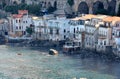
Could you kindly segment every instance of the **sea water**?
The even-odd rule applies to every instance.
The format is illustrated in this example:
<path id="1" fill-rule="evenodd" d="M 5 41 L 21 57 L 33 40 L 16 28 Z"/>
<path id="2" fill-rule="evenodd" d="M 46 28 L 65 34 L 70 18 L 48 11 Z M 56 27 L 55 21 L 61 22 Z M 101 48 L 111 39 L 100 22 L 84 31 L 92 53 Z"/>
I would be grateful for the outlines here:
<path id="1" fill-rule="evenodd" d="M 116 62 L 106 62 L 96 57 L 88 57 L 82 58 L 77 55 L 72 56 L 66 55 L 62 53 L 59 50 L 59 54 L 54 56 L 48 54 L 48 50 L 44 49 L 45 50 L 40 50 L 37 48 L 38 50 L 29 48 L 21 47 L 12 47 L 3 45 L 1 46 L 0 47 L 0 79 L 120 79 L 120 74 L 119 76 L 120 70 L 120 64 Z"/>

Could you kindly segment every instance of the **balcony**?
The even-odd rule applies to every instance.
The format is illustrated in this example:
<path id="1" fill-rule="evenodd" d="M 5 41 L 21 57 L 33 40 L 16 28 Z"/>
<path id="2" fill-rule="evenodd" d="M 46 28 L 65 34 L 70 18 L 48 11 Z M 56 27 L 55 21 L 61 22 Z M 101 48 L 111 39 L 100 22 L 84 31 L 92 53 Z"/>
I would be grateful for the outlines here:
<path id="1" fill-rule="evenodd" d="M 99 34 L 97 35 L 101 38 L 107 38 L 107 36 L 105 35 Z"/>

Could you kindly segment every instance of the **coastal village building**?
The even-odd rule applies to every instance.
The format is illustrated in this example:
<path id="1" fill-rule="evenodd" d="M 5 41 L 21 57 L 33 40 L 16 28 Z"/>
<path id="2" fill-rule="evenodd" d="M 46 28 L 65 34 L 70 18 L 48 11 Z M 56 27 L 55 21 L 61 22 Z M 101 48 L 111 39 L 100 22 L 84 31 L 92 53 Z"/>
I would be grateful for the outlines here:
<path id="1" fill-rule="evenodd" d="M 35 31 L 33 38 L 34 39 L 42 40 L 42 36 L 44 32 L 44 26 L 43 28 L 44 24 L 43 19 L 42 17 L 34 17 L 36 16 L 32 17 L 32 19 L 34 27 L 34 33 Z"/>
<path id="2" fill-rule="evenodd" d="M 113 17 L 112 20 L 113 27 L 112 30 L 112 42 L 113 44 L 112 43 L 113 49 L 113 53 L 118 56 L 120 56 L 120 17 Z"/>
<path id="3" fill-rule="evenodd" d="M 69 26 L 70 24 L 69 28 L 70 26 L 70 35 L 69 39 L 72 40 L 78 40 L 82 43 L 83 42 L 82 37 L 83 39 L 83 34 L 85 31 L 85 25 L 84 27 L 85 20 L 81 17 L 77 17 L 75 18 L 74 18 L 69 21 Z M 82 44 L 81 43 L 81 45 L 82 45 Z"/>
<path id="4" fill-rule="evenodd" d="M 70 33 L 70 27 L 68 23 L 69 21 L 70 20 L 65 18 L 67 17 L 55 17 L 52 15 L 46 15 L 42 17 L 34 17 L 32 18 L 33 22 L 33 24 L 35 27 L 35 33 L 34 38 L 44 40 L 48 40 L 57 41 L 66 40 L 69 36 L 70 38 L 69 34 L 70 36 L 69 31 Z"/>
<path id="5" fill-rule="evenodd" d="M 93 49 L 94 47 L 94 40 L 95 42 L 94 37 L 94 32 L 96 28 L 95 27 L 95 23 L 93 23 L 92 18 L 97 17 L 94 15 L 86 15 L 82 17 L 85 19 L 85 25 L 84 23 L 85 31 L 84 36 L 85 34 L 84 39 L 84 47 L 89 49 Z"/>
<path id="6" fill-rule="evenodd" d="M 107 22 L 107 18 L 110 16 L 102 15 L 95 15 L 89 14 L 78 18 L 74 18 L 73 21 L 70 22 L 73 22 L 73 26 L 71 27 L 75 27 L 70 29 L 73 31 L 69 33 L 73 33 L 73 37 L 71 38 L 79 38 L 80 41 L 82 39 L 81 43 L 84 43 L 82 44 L 83 46 L 81 47 L 84 47 L 88 49 L 95 50 L 99 51 L 106 52 L 107 48 L 108 50 L 109 48 L 112 44 L 112 28 L 111 24 L 110 26 L 111 22 Z M 77 24 L 79 25 L 79 23 L 77 23 L 77 21 L 74 20 L 80 20 L 81 18 L 81 22 L 80 23 L 83 22 L 82 26 L 81 26 L 77 26 Z M 81 30 L 81 27 L 85 28 L 82 30 L 82 34 L 81 31 L 78 35 L 77 31 L 78 33 L 80 28 Z"/>
<path id="7" fill-rule="evenodd" d="M 99 15 L 88 14 L 80 16 L 75 18 L 69 19 L 63 16 L 45 15 L 41 17 L 37 17 L 31 16 L 28 15 L 28 11 L 26 10 L 20 10 L 19 9 L 18 14 L 13 14 L 9 19 L 9 25 L 10 23 L 9 31 L 9 35 L 12 35 L 16 37 L 20 37 L 26 35 L 26 28 L 31 26 L 32 24 L 34 27 L 34 32 L 33 39 L 42 40 L 58 41 L 69 40 L 79 40 L 81 44 L 81 47 L 87 49 L 94 50 L 100 52 L 108 53 L 111 51 L 113 46 L 113 52 L 118 55 L 118 54 L 120 50 L 120 41 L 119 43 L 120 37 L 120 18 L 115 16 Z M 117 54 L 116 52 L 117 50 Z"/>
<path id="8" fill-rule="evenodd" d="M 0 22 L 0 36 L 3 36 L 8 35 L 9 25 L 7 20 L 5 19 L 1 19 Z"/>
<path id="9" fill-rule="evenodd" d="M 74 40 L 79 39 L 77 40 L 81 41 L 81 45 L 82 45 L 86 48 L 93 50 L 102 51 L 102 52 L 106 52 L 107 48 L 108 50 L 111 45 L 112 47 L 112 28 L 111 21 L 109 22 L 106 20 L 111 16 L 101 15 L 95 15 L 89 14 L 81 17 L 74 18 L 69 20 L 67 19 L 56 19 L 48 20 L 47 27 L 53 27 L 48 30 L 48 31 L 50 35 L 49 36 L 50 39 L 48 40 L 68 40 L 66 39 Z M 59 30 L 55 28 L 56 26 L 60 28 L 59 29 L 60 35 L 56 35 L 56 31 Z M 66 21 L 68 20 L 68 22 L 64 22 Z"/>
<path id="10" fill-rule="evenodd" d="M 19 9 L 18 14 L 14 14 L 9 18 L 10 28 L 10 34 L 14 35 L 15 36 L 21 36 L 26 35 L 26 29 L 28 26 L 29 28 L 31 24 L 32 26 L 32 20 L 31 16 L 28 15 L 28 11 L 26 10 L 20 10 Z"/>
<path id="11" fill-rule="evenodd" d="M 68 21 L 69 23 L 69 19 L 67 19 L 64 17 L 57 17 L 56 19 L 48 20 L 48 24 L 47 25 L 49 28 L 49 39 L 52 40 L 58 41 L 62 40 L 66 40 L 69 36 L 69 30 L 70 32 Z"/>
<path id="12" fill-rule="evenodd" d="M 49 20 L 55 19 L 56 20 L 54 16 L 52 15 L 45 15 L 42 17 L 32 17 L 32 19 L 34 27 L 35 32 L 34 37 L 34 39 L 45 40 L 50 40 L 49 29 L 50 31 L 50 26 L 51 26 L 53 25 L 49 25 Z"/>

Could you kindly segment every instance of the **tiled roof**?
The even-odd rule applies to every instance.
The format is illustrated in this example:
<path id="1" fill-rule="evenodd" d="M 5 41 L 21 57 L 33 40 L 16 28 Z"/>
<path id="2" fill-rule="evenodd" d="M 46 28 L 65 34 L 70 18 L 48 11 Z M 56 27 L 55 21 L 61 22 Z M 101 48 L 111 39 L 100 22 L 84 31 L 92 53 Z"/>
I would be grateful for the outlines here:
<path id="1" fill-rule="evenodd" d="M 21 14 L 13 14 L 13 18 L 22 18 L 24 16 Z"/>
<path id="2" fill-rule="evenodd" d="M 103 19 L 109 16 L 105 15 L 97 15 L 98 16 L 94 18 L 100 19 Z"/>
<path id="3" fill-rule="evenodd" d="M 114 22 L 120 21 L 120 17 L 112 16 L 114 17 L 111 16 L 107 16 L 109 17 L 103 18 L 103 21 L 109 22 L 116 21 Z"/>

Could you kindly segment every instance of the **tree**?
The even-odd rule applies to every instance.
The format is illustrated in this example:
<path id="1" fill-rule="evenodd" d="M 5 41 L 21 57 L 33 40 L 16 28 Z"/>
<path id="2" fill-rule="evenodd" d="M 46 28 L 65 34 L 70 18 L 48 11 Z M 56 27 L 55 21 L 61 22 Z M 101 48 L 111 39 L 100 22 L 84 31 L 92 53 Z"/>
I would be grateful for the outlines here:
<path id="1" fill-rule="evenodd" d="M 105 9 L 98 9 L 96 12 L 96 14 L 101 14 L 108 15 L 108 11 Z"/>
<path id="2" fill-rule="evenodd" d="M 20 10 L 24 10 L 28 9 L 28 5 L 24 3 L 20 4 L 18 6 L 19 11 Z"/>
<path id="3" fill-rule="evenodd" d="M 12 14 L 16 14 L 18 11 L 18 6 L 16 5 L 9 5 L 11 6 L 7 6 L 3 9 L 7 12 L 11 12 Z"/>
<path id="4" fill-rule="evenodd" d="M 39 16 L 40 15 L 40 11 L 41 9 L 40 5 L 36 4 L 26 5 L 28 4 L 23 3 L 21 4 L 17 5 L 19 4 L 15 5 L 9 5 L 4 8 L 5 11 L 8 12 L 12 12 L 10 13 L 15 14 L 19 11 L 17 10 L 28 10 L 30 14 L 33 14 Z"/>
<path id="5" fill-rule="evenodd" d="M 55 0 L 54 5 L 54 9 L 57 10 L 57 2 Z"/>
<path id="6" fill-rule="evenodd" d="M 55 8 L 51 6 L 50 7 L 49 6 L 47 10 L 49 14 L 50 13 L 51 13 L 55 11 Z"/>
<path id="7" fill-rule="evenodd" d="M 67 3 L 72 7 L 74 4 L 74 0 L 68 0 Z"/>
<path id="8" fill-rule="evenodd" d="M 32 27 L 28 27 L 27 26 L 26 31 L 29 35 L 32 35 L 33 33 L 34 32 Z"/>
<path id="9" fill-rule="evenodd" d="M 4 2 L 2 2 L 2 10 L 6 5 L 6 3 Z"/>
<path id="10" fill-rule="evenodd" d="M 28 5 L 27 10 L 32 14 L 34 14 L 38 16 L 39 14 L 40 16 L 40 12 L 41 8 L 40 5 L 39 5 L 31 4 L 33 5 Z"/>
<path id="11" fill-rule="evenodd" d="M 117 11 L 117 16 L 120 16 L 120 5 L 119 3 L 118 13 Z"/>

